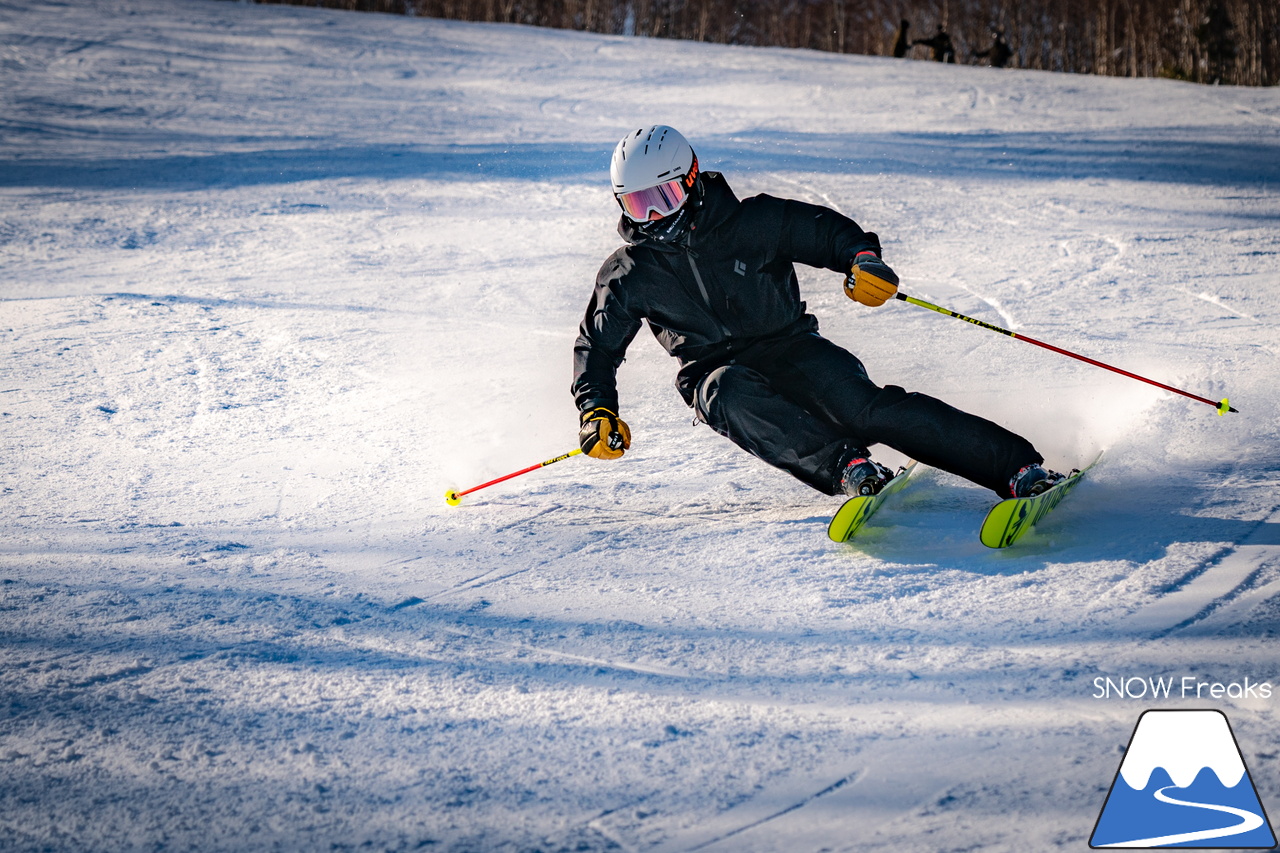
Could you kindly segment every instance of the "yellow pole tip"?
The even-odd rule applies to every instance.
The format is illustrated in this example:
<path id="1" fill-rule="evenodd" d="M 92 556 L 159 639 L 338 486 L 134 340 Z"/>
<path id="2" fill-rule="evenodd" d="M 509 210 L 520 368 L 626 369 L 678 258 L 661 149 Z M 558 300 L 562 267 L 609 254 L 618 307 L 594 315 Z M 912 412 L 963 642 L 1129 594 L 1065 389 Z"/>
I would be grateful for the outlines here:
<path id="1" fill-rule="evenodd" d="M 1231 411 L 1228 398 L 1223 398 L 1217 408 L 1217 413 L 1221 416 L 1225 415 L 1229 411 Z"/>
<path id="2" fill-rule="evenodd" d="M 455 490 L 448 490 L 445 494 L 446 502 L 451 506 L 458 506 L 461 502 L 461 498 Z"/>

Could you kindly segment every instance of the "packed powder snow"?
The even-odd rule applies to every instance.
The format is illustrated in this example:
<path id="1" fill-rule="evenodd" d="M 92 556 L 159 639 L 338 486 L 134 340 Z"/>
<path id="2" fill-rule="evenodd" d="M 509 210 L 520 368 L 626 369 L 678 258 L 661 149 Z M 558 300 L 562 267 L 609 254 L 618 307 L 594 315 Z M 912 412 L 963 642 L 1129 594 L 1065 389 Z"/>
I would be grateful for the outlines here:
<path id="1" fill-rule="evenodd" d="M 0 419 L 5 522 L 0 534 L 0 847 L 9 850 L 375 850 L 894 851 L 1084 849 L 1138 714 L 1150 707 L 1216 708 L 1228 715 L 1262 802 L 1280 811 L 1278 698 L 1095 696 L 1095 677 L 1280 683 L 1280 469 L 1275 384 L 1280 372 L 1280 92 L 690 43 L 210 0 L 81 0 L 0 8 L 0 248 Z M 838 504 L 745 454 L 692 419 L 672 385 L 676 364 L 643 332 L 620 370 L 620 398 L 634 446 L 616 462 L 575 457 L 445 505 L 444 490 L 467 488 L 573 449 L 579 423 L 569 391 L 572 346 L 597 268 L 618 243 L 608 156 L 624 132 L 657 122 L 676 126 L 741 195 L 768 193 L 832 207 L 878 233 L 904 292 L 1239 408 L 1222 418 L 1209 407 L 910 305 L 856 306 L 832 272 L 801 269 L 801 293 L 828 337 L 860 356 L 874 380 L 933 394 L 1026 434 L 1060 471 L 1106 456 L 1053 515 L 1006 552 L 976 540 L 990 492 L 925 469 L 847 545 L 828 541 L 824 526 Z"/>

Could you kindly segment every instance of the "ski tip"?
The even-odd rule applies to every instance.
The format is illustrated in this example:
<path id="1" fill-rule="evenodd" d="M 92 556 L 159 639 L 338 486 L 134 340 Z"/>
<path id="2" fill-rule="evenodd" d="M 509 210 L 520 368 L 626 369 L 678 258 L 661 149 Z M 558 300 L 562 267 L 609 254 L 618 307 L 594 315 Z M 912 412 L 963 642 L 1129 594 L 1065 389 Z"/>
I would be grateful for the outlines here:
<path id="1" fill-rule="evenodd" d="M 1219 415 L 1222 416 L 1229 412 L 1235 413 L 1239 413 L 1239 411 L 1229 405 L 1229 399 L 1224 397 L 1216 408 Z"/>
<path id="2" fill-rule="evenodd" d="M 457 494 L 456 490 L 447 490 L 445 494 L 446 502 L 451 506 L 458 506 L 461 502 L 461 497 Z"/>

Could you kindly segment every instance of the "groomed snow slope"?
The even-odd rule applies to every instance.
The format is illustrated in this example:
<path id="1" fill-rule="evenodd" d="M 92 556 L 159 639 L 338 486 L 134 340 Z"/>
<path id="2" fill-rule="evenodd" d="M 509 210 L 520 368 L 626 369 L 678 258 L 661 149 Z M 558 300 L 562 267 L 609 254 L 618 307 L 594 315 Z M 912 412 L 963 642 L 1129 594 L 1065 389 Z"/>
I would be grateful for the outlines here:
<path id="1" fill-rule="evenodd" d="M 41 0 L 0 4 L 0 485 L 0 847 L 6 850 L 893 851 L 1083 849 L 1138 713 L 1149 707 L 1214 707 L 1227 712 L 1263 802 L 1280 812 L 1280 417 L 1280 92 L 1045 74 L 795 51 L 748 49 L 203 0 Z M 1015 549 L 988 552 L 975 535 L 991 494 L 930 469 L 849 546 L 828 542 L 823 525 L 835 505 L 695 425 L 670 385 L 675 366 L 643 332 L 620 376 L 635 448 L 616 464 L 575 458 L 447 506 L 441 496 L 569 450 L 576 440 L 569 353 L 596 268 L 618 242 L 606 171 L 615 140 L 653 121 L 677 125 L 744 196 L 764 191 L 834 206 L 880 234 L 908 293 L 1238 406 L 1233 416 L 902 303 L 870 311 L 845 299 L 835 274 L 803 270 L 804 295 L 830 337 L 861 355 L 875 380 L 933 393 L 1025 432 L 1059 469 L 1107 455 L 1069 500 Z M 1275 683 L 1273 697 L 1094 699 L 1096 677 Z"/>

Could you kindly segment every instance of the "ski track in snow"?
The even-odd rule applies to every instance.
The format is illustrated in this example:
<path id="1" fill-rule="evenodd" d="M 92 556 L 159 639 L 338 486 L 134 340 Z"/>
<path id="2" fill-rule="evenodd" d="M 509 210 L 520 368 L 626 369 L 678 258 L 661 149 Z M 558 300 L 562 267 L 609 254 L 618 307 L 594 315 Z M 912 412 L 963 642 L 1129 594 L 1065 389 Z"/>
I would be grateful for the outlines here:
<path id="1" fill-rule="evenodd" d="M 719 46 L 207 0 L 89 0 L 0 7 L 0 253 L 6 272 L 0 291 L 0 497 L 0 850 L 456 850 L 460 851 L 1013 851 L 1084 848 L 1135 717 L 1149 707 L 1206 707 L 1207 699 L 1094 699 L 1094 678 L 1135 676 L 1280 683 L 1280 487 L 1275 379 L 1280 375 L 1280 93 Z M 678 125 L 742 196 L 766 192 L 830 205 L 878 233 L 907 293 L 1238 407 L 1232 416 L 911 306 L 855 307 L 831 272 L 801 269 L 802 294 L 828 336 L 859 354 L 874 379 L 934 394 L 1027 433 L 1056 468 L 1107 455 L 1069 499 L 1012 550 L 988 552 L 975 537 L 992 495 L 925 468 L 849 545 L 828 542 L 824 525 L 836 506 L 696 426 L 671 387 L 674 364 L 642 333 L 619 376 L 634 448 L 616 464 L 575 458 L 444 506 L 443 491 L 480 483 L 574 447 L 577 418 L 567 392 L 572 342 L 597 266 L 618 243 L 606 176 L 610 149 L 627 129 L 655 121 Z M 1280 794 L 1276 700 L 1229 697 L 1209 703 L 1228 712 L 1264 803 Z"/>

